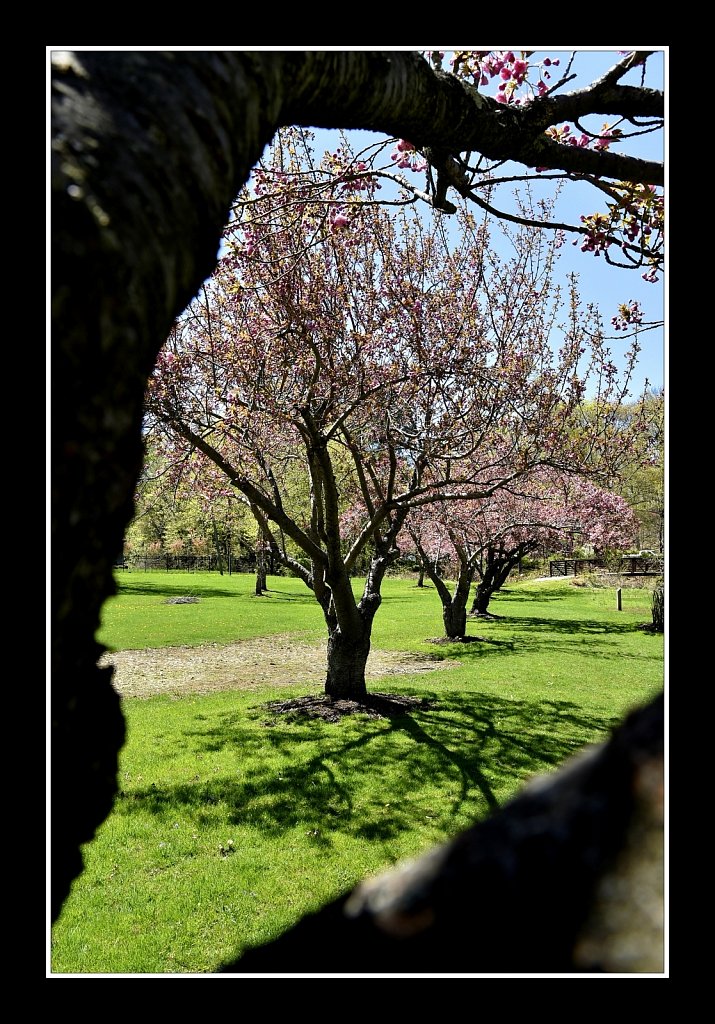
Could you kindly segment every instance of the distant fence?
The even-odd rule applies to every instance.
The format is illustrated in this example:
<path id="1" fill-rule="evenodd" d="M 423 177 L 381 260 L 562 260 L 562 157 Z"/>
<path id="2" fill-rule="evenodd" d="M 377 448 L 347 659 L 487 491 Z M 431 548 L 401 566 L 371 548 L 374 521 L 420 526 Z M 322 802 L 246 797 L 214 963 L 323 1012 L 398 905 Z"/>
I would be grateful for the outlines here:
<path id="1" fill-rule="evenodd" d="M 583 573 L 592 571 L 597 568 L 602 568 L 605 564 L 602 559 L 558 559 L 549 562 L 549 576 L 556 576 L 578 575 Z"/>
<path id="2" fill-rule="evenodd" d="M 606 565 L 604 560 L 599 558 L 581 559 L 564 559 L 553 560 L 549 561 L 549 576 L 559 576 L 578 575 L 599 569 L 604 570 Z M 653 557 L 624 556 L 621 560 L 617 573 L 623 575 L 657 576 L 663 574 L 663 558 Z"/>
<path id="3" fill-rule="evenodd" d="M 126 556 L 123 560 L 119 559 L 115 564 L 115 568 L 143 571 L 155 570 L 206 571 L 221 571 L 229 573 L 243 573 L 255 571 L 255 564 L 244 558 L 223 557 L 220 561 L 215 554 L 211 555 L 169 554 L 152 555 L 132 554 Z"/>

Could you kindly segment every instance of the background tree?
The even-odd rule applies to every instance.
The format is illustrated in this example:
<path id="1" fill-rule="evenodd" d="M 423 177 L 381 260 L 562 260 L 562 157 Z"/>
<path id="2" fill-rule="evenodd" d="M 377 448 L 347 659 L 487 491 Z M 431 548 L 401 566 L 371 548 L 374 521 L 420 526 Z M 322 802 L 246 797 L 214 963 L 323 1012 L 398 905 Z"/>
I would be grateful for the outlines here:
<path id="1" fill-rule="evenodd" d="M 149 436 L 145 436 L 146 455 L 135 497 L 135 514 L 127 529 L 124 550 L 135 559 L 171 553 L 212 559 L 221 574 L 236 560 L 253 560 L 255 556 L 256 523 L 247 505 L 239 500 L 235 492 L 218 472 L 200 472 L 195 459 L 166 456 Z"/>
<path id="2" fill-rule="evenodd" d="M 575 535 L 598 556 L 607 551 L 625 550 L 637 537 L 638 521 L 633 511 L 621 496 L 596 486 L 589 480 L 562 480 L 556 486 L 550 500 L 540 507 L 541 521 L 530 525 L 526 522 L 519 523 L 488 543 L 481 553 L 477 569 L 477 580 L 470 614 L 480 616 L 487 615 L 490 599 L 506 582 L 509 576 L 524 557 L 547 546 L 557 549 L 564 546 L 565 540 Z"/>
<path id="3" fill-rule="evenodd" d="M 639 531 L 634 543 L 637 548 L 663 552 L 665 545 L 665 397 L 662 389 L 652 389 L 645 397 L 645 402 L 639 405 L 638 415 L 645 428 L 643 435 L 644 451 L 641 458 L 630 462 L 626 459 L 621 468 L 617 488 L 634 510 L 639 522 Z M 628 423 L 633 407 L 627 404 L 624 410 L 624 422 Z"/>
<path id="4" fill-rule="evenodd" d="M 52 304 L 53 346 L 52 517 L 53 571 L 51 603 L 52 642 L 53 864 L 52 913 L 56 917 L 73 879 L 82 869 L 81 848 L 109 812 L 116 792 L 117 755 L 124 739 L 124 722 L 109 670 L 96 666 L 101 649 L 94 639 L 104 599 L 114 591 L 112 566 L 132 514 L 134 489 L 140 470 L 144 387 L 173 322 L 214 267 L 219 238 L 231 205 L 266 143 L 282 123 L 378 129 L 451 154 L 471 151 L 600 178 L 658 185 L 663 181 L 663 165 L 598 150 L 558 145 L 543 134 L 550 124 L 593 113 L 631 117 L 663 118 L 663 93 L 620 81 L 645 58 L 629 55 L 608 75 L 574 97 L 546 96 L 534 101 L 529 113 L 476 97 L 464 84 L 436 73 L 416 54 L 328 53 L 165 53 L 123 52 L 54 53 L 52 59 Z"/>
<path id="5" fill-rule="evenodd" d="M 560 545 L 566 534 L 577 528 L 581 536 L 597 550 L 624 546 L 632 542 L 638 528 L 635 516 L 624 500 L 586 480 L 564 476 L 547 469 L 540 469 L 495 492 L 487 499 L 436 504 L 419 509 L 408 518 L 407 529 L 442 603 L 445 635 L 456 640 L 466 634 L 467 604 L 472 582 L 477 579 L 471 613 L 485 615 L 492 594 L 500 589 L 523 557 L 545 545 Z M 454 581 L 452 590 L 439 571 L 439 559 L 449 555 Z"/>

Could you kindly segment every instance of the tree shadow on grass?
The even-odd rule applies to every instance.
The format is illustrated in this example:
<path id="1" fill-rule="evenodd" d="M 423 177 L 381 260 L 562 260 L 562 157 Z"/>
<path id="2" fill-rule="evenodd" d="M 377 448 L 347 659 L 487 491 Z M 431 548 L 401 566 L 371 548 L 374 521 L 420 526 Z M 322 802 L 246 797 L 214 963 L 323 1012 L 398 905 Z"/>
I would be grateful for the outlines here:
<path id="1" fill-rule="evenodd" d="M 162 581 L 157 584 L 136 584 L 129 582 L 124 586 L 120 583 L 117 593 L 121 596 L 130 597 L 134 595 L 143 596 L 149 596 L 158 598 L 188 595 L 203 597 L 222 597 L 235 598 L 240 596 L 238 592 L 209 586 L 196 585 L 186 581 Z"/>
<path id="2" fill-rule="evenodd" d="M 551 585 L 547 588 L 536 590 L 513 590 L 505 588 L 495 592 L 494 596 L 498 602 L 511 603 L 533 602 L 544 603 L 552 601 L 560 601 L 566 598 L 574 598 L 574 589 L 569 585 Z"/>
<path id="3" fill-rule="evenodd" d="M 522 629 L 547 631 L 556 633 L 583 634 L 608 634 L 623 635 L 631 633 L 637 633 L 639 628 L 637 623 L 629 621 L 617 622 L 598 620 L 555 618 L 550 618 L 507 616 L 500 616 L 499 624 L 511 625 Z"/>
<path id="4" fill-rule="evenodd" d="M 650 652 L 624 651 L 620 640 L 632 634 L 642 636 L 642 624 L 635 622 L 616 623 L 598 620 L 566 619 L 551 619 L 528 617 L 502 616 L 492 624 L 500 637 L 467 637 L 468 643 L 439 638 L 442 654 L 451 661 L 468 662 L 489 657 L 545 653 L 561 653 L 579 656 L 596 656 L 602 660 L 626 659 L 640 661 L 662 660 L 662 652 L 657 646 Z M 484 623 L 479 623 L 478 629 L 486 628 Z"/>
<path id="5" fill-rule="evenodd" d="M 561 701 L 514 701 L 483 694 L 422 693 L 432 706 L 389 719 L 376 720 L 355 715 L 332 724 L 313 719 L 290 721 L 272 719 L 266 705 L 260 705 L 247 715 L 224 715 L 184 734 L 206 769 L 206 754 L 235 750 L 239 757 L 235 773 L 168 786 L 156 784 L 121 794 L 116 807 L 120 813 L 145 812 L 168 817 L 180 811 L 190 814 L 198 827 L 224 823 L 257 827 L 273 836 L 306 822 L 317 846 L 331 845 L 336 834 L 386 841 L 425 823 L 453 832 L 455 815 L 467 815 L 473 821 L 499 808 L 497 793 L 513 789 L 530 776 L 550 770 L 595 738 L 604 738 L 617 720 L 583 712 L 577 704 Z"/>
<path id="6" fill-rule="evenodd" d="M 264 591 L 262 597 L 267 598 L 269 602 L 299 604 L 315 606 L 318 613 L 320 610 L 313 594 L 306 589 L 305 593 L 300 592 L 296 593 L 288 590 L 282 590 L 279 588 L 271 587 Z"/>
<path id="7" fill-rule="evenodd" d="M 222 598 L 243 599 L 255 596 L 254 594 L 244 589 L 229 590 L 210 585 L 193 584 L 190 580 L 177 581 L 169 579 L 153 583 L 137 583 L 133 581 L 119 582 L 117 593 L 121 596 L 131 597 L 135 595 L 161 598 L 165 597 L 189 595 L 210 598 Z M 316 603 L 313 595 L 308 591 L 295 593 L 272 586 L 262 595 L 274 602 L 286 602 L 312 605 Z"/>

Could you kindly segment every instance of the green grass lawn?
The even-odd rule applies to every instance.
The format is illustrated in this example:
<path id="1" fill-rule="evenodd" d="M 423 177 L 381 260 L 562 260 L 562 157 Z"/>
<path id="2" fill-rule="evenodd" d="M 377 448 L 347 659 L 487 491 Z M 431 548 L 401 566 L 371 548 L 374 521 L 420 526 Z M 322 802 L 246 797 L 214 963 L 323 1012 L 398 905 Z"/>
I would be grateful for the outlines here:
<path id="1" fill-rule="evenodd" d="M 416 589 L 412 580 L 387 579 L 373 634 L 374 647 L 437 654 L 457 663 L 431 673 L 380 680 L 372 689 L 430 697 L 432 706 L 389 721 L 353 716 L 336 723 L 272 718 L 264 703 L 306 692 L 304 688 L 124 700 L 129 737 L 120 759 L 120 794 L 113 811 L 85 852 L 86 870 L 77 881 L 53 931 L 52 971 L 63 973 L 207 973 L 248 945 L 263 943 L 361 879 L 450 836 L 503 805 L 533 774 L 548 772 L 585 744 L 601 741 L 628 709 L 647 700 L 663 685 L 663 638 L 637 629 L 650 619 L 650 594 L 644 590 L 623 590 L 623 611 L 616 611 L 615 590 L 578 588 L 564 581 L 510 584 L 491 604 L 499 620 L 470 622 L 468 630 L 485 642 L 434 647 L 427 640 L 441 635 L 441 608 L 433 588 Z M 325 635 L 321 612 L 299 580 L 271 577 L 267 596 L 254 598 L 251 576 L 133 572 L 119 576 L 119 594 L 106 604 L 99 640 L 114 649 L 220 642 L 289 633 L 306 642 Z M 199 595 L 198 604 L 166 605 L 167 596 Z"/>

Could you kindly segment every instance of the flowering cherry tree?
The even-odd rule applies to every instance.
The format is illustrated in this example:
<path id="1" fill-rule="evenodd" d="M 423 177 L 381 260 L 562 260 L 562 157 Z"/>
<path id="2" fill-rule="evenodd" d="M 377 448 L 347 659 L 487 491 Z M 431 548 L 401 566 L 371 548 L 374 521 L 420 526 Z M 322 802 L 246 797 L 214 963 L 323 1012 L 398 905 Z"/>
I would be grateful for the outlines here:
<path id="1" fill-rule="evenodd" d="M 575 531 L 597 551 L 628 546 L 637 534 L 638 521 L 625 500 L 588 480 L 540 468 L 508 485 L 484 499 L 452 502 L 438 502 L 411 512 L 405 529 L 442 603 L 445 636 L 459 639 L 466 634 L 467 604 L 472 583 L 477 579 L 472 614 L 485 615 L 492 594 L 502 586 L 521 558 L 545 545 L 560 546 L 566 533 Z M 441 573 L 441 562 L 447 558 L 454 577 L 452 590 Z"/>
<path id="2" fill-rule="evenodd" d="M 610 471 L 631 435 L 615 431 L 610 412 L 623 393 L 636 351 L 624 345 L 626 379 L 621 381 L 592 311 L 581 310 L 574 289 L 565 302 L 552 279 L 559 241 L 529 227 L 519 227 L 509 261 L 496 254 L 486 226 L 462 208 L 457 242 L 451 240 L 438 221 L 430 225 L 406 211 L 391 213 L 377 205 L 362 206 L 360 231 L 335 230 L 335 220 L 324 216 L 325 195 L 315 202 L 300 170 L 277 149 L 273 168 L 260 167 L 252 184 L 251 219 L 228 225 L 220 267 L 173 328 L 150 382 L 147 405 L 155 437 L 164 439 L 166 454 L 183 462 L 190 453 L 221 473 L 249 505 L 275 558 L 305 582 L 322 608 L 328 633 L 327 697 L 359 699 L 365 696 L 365 667 L 384 574 L 399 552 L 399 536 L 410 509 L 463 497 L 484 500 L 539 465 L 580 465 L 592 472 Z M 601 399 L 591 406 L 601 418 L 598 430 L 580 431 L 578 418 L 589 379 Z M 355 599 L 350 578 L 364 551 L 370 556 L 362 597 Z M 287 487 L 294 466 L 305 474 L 310 500 L 294 500 Z M 267 178 L 281 178 L 281 187 L 263 188 Z"/>
<path id="3" fill-rule="evenodd" d="M 540 520 L 516 524 L 487 543 L 479 558 L 471 614 L 479 616 L 488 615 L 488 607 L 492 595 L 503 586 L 511 573 L 523 557 L 547 545 L 557 548 L 563 545 L 566 536 L 577 534 L 582 542 L 591 545 L 597 555 L 609 549 L 625 549 L 632 544 L 638 533 L 638 518 L 622 496 L 596 486 L 591 481 L 559 481 L 560 485 L 547 502 L 541 501 Z"/>

